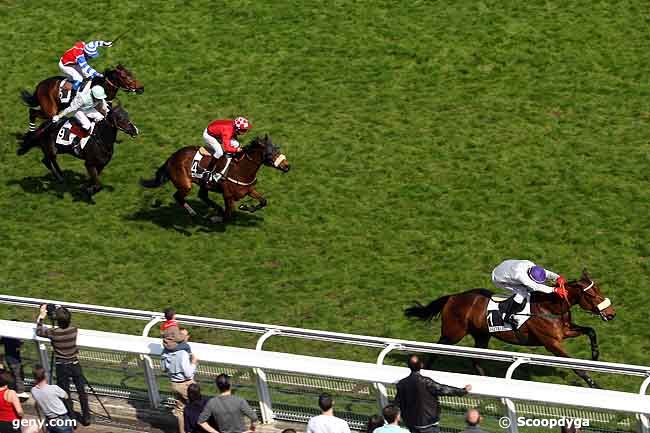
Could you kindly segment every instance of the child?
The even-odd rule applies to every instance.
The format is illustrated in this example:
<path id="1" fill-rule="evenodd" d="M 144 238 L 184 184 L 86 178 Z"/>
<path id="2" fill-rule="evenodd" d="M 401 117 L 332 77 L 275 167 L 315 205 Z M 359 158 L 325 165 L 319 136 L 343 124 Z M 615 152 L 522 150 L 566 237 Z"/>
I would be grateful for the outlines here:
<path id="1" fill-rule="evenodd" d="M 175 319 L 176 313 L 173 308 L 166 308 L 163 313 L 164 313 L 166 321 L 160 326 L 163 342 L 164 351 L 173 352 L 180 350 L 184 350 L 191 354 L 191 349 L 187 341 L 187 333 L 183 334 L 180 329 Z"/>

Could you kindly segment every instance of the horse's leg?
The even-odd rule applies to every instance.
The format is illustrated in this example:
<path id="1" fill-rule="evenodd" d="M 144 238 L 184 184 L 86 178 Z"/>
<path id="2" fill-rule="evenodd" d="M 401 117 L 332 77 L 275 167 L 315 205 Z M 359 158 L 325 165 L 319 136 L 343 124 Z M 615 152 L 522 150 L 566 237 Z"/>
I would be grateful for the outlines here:
<path id="1" fill-rule="evenodd" d="M 247 195 L 257 200 L 258 204 L 252 207 L 244 204 L 240 205 L 238 209 L 243 210 L 253 213 L 267 206 L 267 201 L 253 186 L 249 190 Z"/>
<path id="2" fill-rule="evenodd" d="M 29 108 L 29 131 L 35 131 L 36 129 L 36 123 L 37 113 L 41 110 L 37 110 L 33 108 Z"/>
<path id="3" fill-rule="evenodd" d="M 196 211 L 187 203 L 185 199 L 191 189 L 189 188 L 178 189 L 174 195 L 174 197 L 179 205 L 185 209 L 192 217 L 197 215 Z"/>
<path id="4" fill-rule="evenodd" d="M 44 154 L 44 158 L 42 160 L 43 164 L 46 166 L 59 182 L 64 183 L 64 178 L 60 168 L 56 160 L 56 152 L 53 144 L 51 141 L 41 146 Z"/>
<path id="5" fill-rule="evenodd" d="M 488 349 L 489 341 L 491 337 L 489 333 L 487 334 L 471 334 L 475 342 L 475 347 L 477 348 Z M 480 364 L 478 359 L 473 358 L 472 361 L 474 368 L 480 376 L 484 376 L 486 375 L 485 371 Z"/>
<path id="6" fill-rule="evenodd" d="M 200 188 L 198 195 L 200 199 L 210 207 L 214 209 L 216 209 L 221 213 L 223 213 L 223 208 L 209 197 L 209 192 L 208 188 L 204 185 L 201 185 Z"/>
<path id="7" fill-rule="evenodd" d="M 544 344 L 545 348 L 555 355 L 561 357 L 572 358 L 564 348 L 561 341 L 556 339 L 548 341 Z M 600 388 L 600 386 L 583 370 L 574 369 L 573 371 L 580 377 L 592 388 Z"/>
<path id="8" fill-rule="evenodd" d="M 597 336 L 595 330 L 590 327 L 586 327 L 571 323 L 569 330 L 565 334 L 565 338 L 572 338 L 584 335 L 586 335 L 589 337 L 590 341 L 592 356 L 592 360 L 598 360 L 599 356 L 599 348 L 597 340 Z"/>
<path id="9" fill-rule="evenodd" d="M 229 221 L 233 218 L 234 202 L 235 202 L 234 198 L 230 197 L 224 197 L 224 201 L 225 205 L 223 220 L 225 222 Z"/>
<path id="10" fill-rule="evenodd" d="M 90 182 L 86 189 L 87 195 L 91 196 L 100 191 L 102 188 L 101 184 L 99 180 L 99 171 L 98 167 L 89 163 L 87 161 L 85 165 L 90 179 Z"/>

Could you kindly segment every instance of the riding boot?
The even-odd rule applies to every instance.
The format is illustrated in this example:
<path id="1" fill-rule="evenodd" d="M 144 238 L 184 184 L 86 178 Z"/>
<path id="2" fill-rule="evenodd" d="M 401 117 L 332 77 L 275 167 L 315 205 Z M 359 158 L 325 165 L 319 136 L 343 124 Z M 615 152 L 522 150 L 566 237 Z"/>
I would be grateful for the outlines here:
<path id="1" fill-rule="evenodd" d="M 502 304 L 508 304 L 504 306 L 505 312 L 504 318 L 504 322 L 509 324 L 515 329 L 517 328 L 518 324 L 517 320 L 514 317 L 514 315 L 522 311 L 527 303 L 526 299 L 523 300 L 522 303 L 517 303 L 514 299 L 514 295 Z M 501 304 L 500 309 L 501 311 Z"/>
<path id="2" fill-rule="evenodd" d="M 202 183 L 207 187 L 208 183 L 211 181 L 214 169 L 216 165 L 217 159 L 213 157 L 208 166 L 203 174 L 202 181 Z"/>

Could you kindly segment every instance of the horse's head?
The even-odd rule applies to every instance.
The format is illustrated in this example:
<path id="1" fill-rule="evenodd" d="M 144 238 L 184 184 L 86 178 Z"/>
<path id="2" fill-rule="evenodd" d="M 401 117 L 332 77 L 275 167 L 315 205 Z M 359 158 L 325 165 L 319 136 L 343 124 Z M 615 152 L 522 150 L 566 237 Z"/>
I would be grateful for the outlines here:
<path id="1" fill-rule="evenodd" d="M 129 135 L 134 139 L 139 133 L 138 128 L 129 120 L 129 116 L 127 111 L 119 104 L 119 101 L 116 101 L 111 109 L 108 114 L 109 120 L 116 128 Z"/>
<path id="2" fill-rule="evenodd" d="M 605 321 L 613 320 L 616 315 L 615 311 L 611 304 L 609 298 L 604 297 L 600 289 L 590 277 L 586 270 L 584 269 L 580 279 L 576 281 L 572 281 L 568 283 L 569 297 L 577 300 L 577 302 L 583 310 L 588 311 L 601 317 Z"/>
<path id="3" fill-rule="evenodd" d="M 120 64 L 119 64 L 113 69 L 105 71 L 105 76 L 111 85 L 128 92 L 134 92 L 140 94 L 144 92 L 144 87 L 135 77 L 133 73 Z"/>
<path id="4" fill-rule="evenodd" d="M 266 135 L 263 139 L 257 138 L 256 140 L 263 149 L 263 164 L 277 169 L 285 173 L 290 170 L 290 165 L 285 155 L 281 153 L 279 146 L 273 144 L 270 136 Z"/>

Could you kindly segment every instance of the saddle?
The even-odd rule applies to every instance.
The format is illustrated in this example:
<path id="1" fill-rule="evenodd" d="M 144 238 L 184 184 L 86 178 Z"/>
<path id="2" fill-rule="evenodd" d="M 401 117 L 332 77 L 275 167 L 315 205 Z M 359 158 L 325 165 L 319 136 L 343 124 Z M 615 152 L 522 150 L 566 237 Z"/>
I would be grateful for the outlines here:
<path id="1" fill-rule="evenodd" d="M 486 316 L 489 333 L 509 331 L 514 330 L 512 325 L 503 320 L 505 315 L 499 307 L 502 302 L 507 302 L 511 297 L 507 296 L 495 295 L 490 298 L 486 310 Z M 512 316 L 517 323 L 516 329 L 518 329 L 530 318 L 531 308 L 531 304 L 530 299 L 527 299 L 523 309 Z"/>
<path id="2" fill-rule="evenodd" d="M 59 94 L 58 94 L 61 104 L 65 106 L 71 102 L 79 91 L 81 91 L 91 84 L 91 80 L 84 80 L 79 89 L 75 90 L 72 87 L 72 83 L 69 79 L 65 78 L 60 81 L 59 86 Z"/>
<path id="3" fill-rule="evenodd" d="M 59 129 L 56 140 L 56 144 L 65 147 L 72 147 L 72 151 L 78 156 L 87 144 L 94 130 L 95 124 L 94 122 L 89 131 L 85 131 L 75 119 L 69 119 Z"/>
<path id="4" fill-rule="evenodd" d="M 215 159 L 208 150 L 203 147 L 199 147 L 199 149 L 195 154 L 192 162 L 191 171 L 192 179 L 203 180 L 209 166 L 214 165 L 209 182 L 216 184 L 226 178 L 232 161 L 232 158 L 225 154 L 220 158 L 215 161 Z"/>

